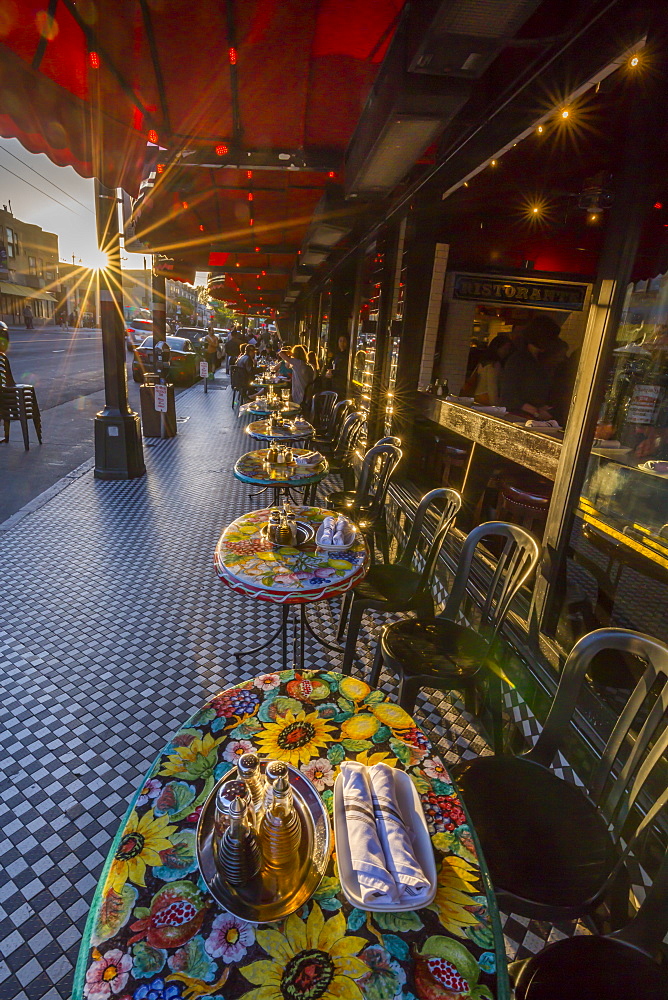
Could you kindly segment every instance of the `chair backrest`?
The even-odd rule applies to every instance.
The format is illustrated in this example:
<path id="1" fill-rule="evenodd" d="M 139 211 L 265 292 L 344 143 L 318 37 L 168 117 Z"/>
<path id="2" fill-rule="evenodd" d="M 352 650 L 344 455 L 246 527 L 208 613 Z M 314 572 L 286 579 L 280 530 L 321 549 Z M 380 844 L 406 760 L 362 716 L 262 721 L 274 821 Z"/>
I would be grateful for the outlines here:
<path id="1" fill-rule="evenodd" d="M 335 445 L 338 440 L 345 419 L 348 414 L 354 410 L 354 402 L 350 399 L 344 399 L 335 404 L 329 423 L 325 431 L 326 436 L 330 437 Z"/>
<path id="2" fill-rule="evenodd" d="M 388 486 L 392 475 L 402 457 L 401 449 L 392 444 L 378 443 L 367 451 L 364 456 L 355 495 L 354 506 L 359 507 L 364 506 L 369 507 L 369 516 L 373 519 L 379 515 L 384 504 Z"/>
<path id="3" fill-rule="evenodd" d="M 646 664 L 644 670 L 615 723 L 600 760 L 589 781 L 589 794 L 609 824 L 616 839 L 623 835 L 627 845 L 623 854 L 628 853 L 634 840 L 649 827 L 654 818 L 668 802 L 668 788 L 659 796 L 638 825 L 633 830 L 631 811 L 653 769 L 668 749 L 668 646 L 655 638 L 631 630 L 609 628 L 596 630 L 578 640 L 565 662 L 555 697 L 539 739 L 526 756 L 545 766 L 550 766 L 561 744 L 573 714 L 582 684 L 593 657 L 606 650 L 619 650 L 636 656 Z"/>
<path id="4" fill-rule="evenodd" d="M 425 517 L 428 510 L 432 505 L 443 503 L 443 508 L 439 516 L 429 545 L 424 557 L 424 566 L 421 573 L 419 589 L 428 587 L 442 546 L 448 531 L 461 507 L 462 499 L 458 492 L 449 488 L 437 488 L 426 494 L 420 501 L 409 536 L 399 561 L 402 565 L 410 567 L 412 563 L 422 537 Z"/>
<path id="5" fill-rule="evenodd" d="M 376 445 L 387 444 L 391 444 L 400 449 L 402 443 L 401 438 L 394 436 L 388 436 L 380 439 L 376 442 Z"/>
<path id="6" fill-rule="evenodd" d="M 344 421 L 336 444 L 333 450 L 333 456 L 340 461 L 350 461 L 365 426 L 365 415 L 360 412 L 353 411 L 347 415 Z"/>
<path id="7" fill-rule="evenodd" d="M 477 547 L 488 539 L 506 539 L 498 560 L 481 609 L 481 625 L 492 640 L 502 625 L 512 601 L 522 585 L 527 581 L 537 564 L 541 550 L 540 544 L 530 532 L 516 525 L 500 521 L 483 523 L 469 533 L 463 544 L 454 579 L 442 616 L 454 621 L 471 584 L 471 570 Z"/>
<path id="8" fill-rule="evenodd" d="M 332 418 L 333 412 L 338 399 L 338 393 L 328 390 L 314 394 L 312 402 L 312 421 L 316 427 L 323 430 L 327 428 Z"/>
<path id="9" fill-rule="evenodd" d="M 312 379 L 305 387 L 301 405 L 303 414 L 310 414 L 316 389 L 315 379 Z"/>
<path id="10" fill-rule="evenodd" d="M 230 365 L 230 387 L 235 391 L 242 391 L 246 389 L 249 381 L 244 367 L 236 365 Z"/>
<path id="11" fill-rule="evenodd" d="M 648 890 L 644 900 L 632 920 L 623 928 L 609 935 L 642 951 L 650 957 L 654 957 L 668 931 L 668 851 L 667 849 L 652 885 Z"/>
<path id="12" fill-rule="evenodd" d="M 6 354 L 0 353 L 0 388 L 9 387 L 15 385 L 15 381 L 12 374 L 9 360 Z"/>

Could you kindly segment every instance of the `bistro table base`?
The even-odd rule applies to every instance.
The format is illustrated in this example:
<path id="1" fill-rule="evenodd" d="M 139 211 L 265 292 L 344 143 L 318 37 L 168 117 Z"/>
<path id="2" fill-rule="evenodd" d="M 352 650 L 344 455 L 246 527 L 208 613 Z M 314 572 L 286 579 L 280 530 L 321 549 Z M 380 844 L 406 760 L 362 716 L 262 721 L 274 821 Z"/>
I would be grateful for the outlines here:
<path id="1" fill-rule="evenodd" d="M 306 603 L 298 606 L 294 605 L 282 605 L 281 610 L 282 615 L 280 626 L 265 643 L 256 647 L 236 650 L 233 654 L 237 659 L 254 655 L 266 649 L 280 636 L 282 640 L 282 668 L 287 669 L 288 638 L 291 626 L 292 630 L 293 669 L 302 669 L 304 665 L 305 634 L 306 630 L 320 643 L 327 648 L 336 652 L 342 652 L 342 648 L 339 644 L 330 643 L 315 631 L 308 620 Z M 299 609 L 299 616 L 295 613 Z"/>

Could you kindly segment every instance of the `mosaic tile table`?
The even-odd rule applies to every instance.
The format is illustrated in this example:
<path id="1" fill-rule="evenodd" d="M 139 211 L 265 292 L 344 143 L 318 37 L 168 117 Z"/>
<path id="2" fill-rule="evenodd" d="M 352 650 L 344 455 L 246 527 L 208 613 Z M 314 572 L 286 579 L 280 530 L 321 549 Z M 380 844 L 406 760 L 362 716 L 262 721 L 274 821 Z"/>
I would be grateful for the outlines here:
<path id="1" fill-rule="evenodd" d="M 267 417 L 272 413 L 285 418 L 295 417 L 299 414 L 301 409 L 300 405 L 293 402 L 284 402 L 280 400 L 273 402 L 259 396 L 257 399 L 241 405 L 239 408 L 239 414 L 247 414 L 259 417 Z"/>
<path id="2" fill-rule="evenodd" d="M 274 504 L 278 503 L 281 490 L 285 491 L 315 487 L 329 474 L 329 464 L 325 458 L 315 466 L 304 466 L 293 462 L 289 464 L 266 464 L 268 449 L 259 449 L 242 455 L 234 465 L 234 475 L 239 481 L 262 488 L 272 488 L 274 492 Z M 307 455 L 309 450 L 301 449 L 292 449 L 295 458 Z"/>
<path id="3" fill-rule="evenodd" d="M 300 420 L 272 427 L 268 419 L 261 419 L 248 424 L 245 431 L 252 439 L 267 442 L 276 441 L 286 443 L 290 443 L 302 441 L 306 443 L 315 433 L 315 429 L 307 420 Z"/>
<path id="4" fill-rule="evenodd" d="M 509 994 L 503 943 L 494 896 L 464 808 L 441 760 L 410 715 L 363 681 L 331 671 L 284 671 L 255 677 L 214 696 L 172 739 L 156 760 L 134 798 L 110 849 L 91 907 L 76 970 L 72 1000 L 296 1000 L 439 1000 L 443 998 L 507 1000 Z M 334 852 L 325 877 L 307 904 L 279 924 L 254 926 L 218 908 L 198 873 L 194 834 L 200 809 L 216 783 L 244 752 L 253 749 L 264 757 L 286 760 L 312 780 L 331 814 L 334 781 L 344 758 L 370 764 L 381 761 L 408 771 L 423 803 L 437 860 L 438 891 L 433 903 L 422 910 L 396 913 L 368 913 L 352 907 L 342 894 Z"/>
<path id="5" fill-rule="evenodd" d="M 304 665 L 305 631 L 309 631 L 323 645 L 340 653 L 340 647 L 328 642 L 314 631 L 306 615 L 307 604 L 340 596 L 360 581 L 367 572 L 369 564 L 369 550 L 362 534 L 358 531 L 353 546 L 346 550 L 326 552 L 318 548 L 313 540 L 298 547 L 273 545 L 260 531 L 269 518 L 269 509 L 252 510 L 233 521 L 223 533 L 215 549 L 214 564 L 219 577 L 236 593 L 282 606 L 281 625 L 261 646 L 236 650 L 236 657 L 253 656 L 270 646 L 281 636 L 283 669 L 287 667 L 287 645 L 291 619 L 293 638 L 293 666 Z M 297 520 L 309 523 L 315 532 L 330 512 L 317 507 L 292 505 Z M 293 605 L 299 605 L 299 616 L 292 615 Z"/>

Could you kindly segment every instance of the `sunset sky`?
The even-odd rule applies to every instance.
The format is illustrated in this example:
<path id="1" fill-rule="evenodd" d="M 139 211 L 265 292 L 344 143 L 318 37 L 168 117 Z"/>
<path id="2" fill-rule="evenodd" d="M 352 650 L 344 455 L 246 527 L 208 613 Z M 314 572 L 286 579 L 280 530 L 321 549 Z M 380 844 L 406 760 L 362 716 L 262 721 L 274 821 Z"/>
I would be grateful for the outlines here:
<path id="1" fill-rule="evenodd" d="M 0 205 L 10 205 L 16 219 L 39 225 L 48 232 L 56 233 L 59 238 L 60 259 L 71 263 L 73 253 L 76 263 L 82 262 L 85 266 L 95 266 L 99 263 L 94 214 L 94 180 L 80 177 L 71 167 L 57 167 L 43 154 L 31 154 L 17 140 L 0 137 Z M 127 268 L 143 268 L 145 258 L 147 266 L 151 267 L 151 258 L 138 254 L 127 254 L 122 249 L 122 267 Z M 197 283 L 204 283 L 206 276 L 198 273 Z"/>

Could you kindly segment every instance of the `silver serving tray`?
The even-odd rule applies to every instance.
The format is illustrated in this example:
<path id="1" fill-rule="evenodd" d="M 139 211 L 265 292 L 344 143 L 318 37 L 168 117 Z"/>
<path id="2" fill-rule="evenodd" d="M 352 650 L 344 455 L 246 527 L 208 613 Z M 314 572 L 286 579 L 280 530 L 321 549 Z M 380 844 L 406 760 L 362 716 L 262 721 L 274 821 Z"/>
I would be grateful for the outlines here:
<path id="1" fill-rule="evenodd" d="M 216 794 L 221 784 L 236 777 L 236 767 L 229 771 L 216 785 L 206 801 L 199 817 L 196 838 L 198 864 L 203 879 L 216 902 L 227 911 L 242 919 L 255 924 L 276 922 L 298 910 L 311 897 L 325 874 L 332 849 L 330 823 L 326 807 L 312 783 L 297 769 L 287 764 L 295 806 L 300 816 L 302 825 L 302 838 L 295 863 L 287 872 L 278 872 L 262 867 L 258 875 L 244 885 L 238 886 L 229 884 L 218 869 L 216 861 L 214 819 Z M 264 760 L 260 766 L 264 771 Z"/>
<path id="2" fill-rule="evenodd" d="M 314 536 L 315 530 L 308 522 L 296 520 L 297 533 L 297 539 L 294 546 L 300 547 L 310 541 Z M 283 547 L 291 543 L 284 543 L 274 542 L 268 535 L 268 524 L 266 523 L 260 528 L 260 534 L 262 538 L 267 539 L 278 548 Z"/>

